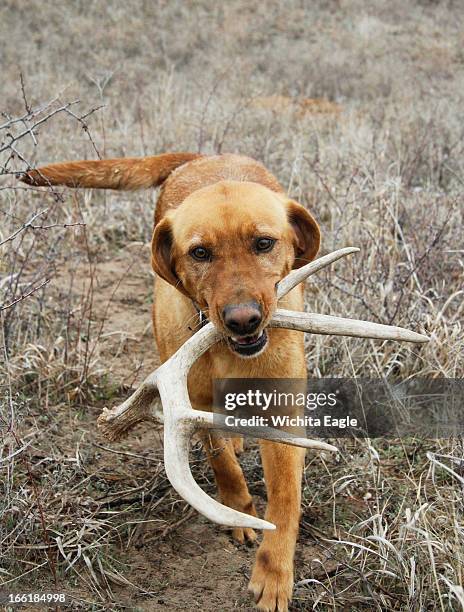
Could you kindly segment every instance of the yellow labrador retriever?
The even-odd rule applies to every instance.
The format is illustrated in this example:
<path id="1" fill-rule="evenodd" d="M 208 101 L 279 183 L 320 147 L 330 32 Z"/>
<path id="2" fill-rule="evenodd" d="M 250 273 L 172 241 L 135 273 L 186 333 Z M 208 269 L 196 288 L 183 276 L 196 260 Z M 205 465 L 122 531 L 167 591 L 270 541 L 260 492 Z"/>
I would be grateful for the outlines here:
<path id="1" fill-rule="evenodd" d="M 303 334 L 283 329 L 271 329 L 267 326 L 277 306 L 275 286 L 291 270 L 314 260 L 319 248 L 320 234 L 317 223 L 305 208 L 287 197 L 275 177 L 255 160 L 239 155 L 204 156 L 187 153 L 175 153 L 149 157 L 73 162 L 49 165 L 27 173 L 21 179 L 30 184 L 127 190 L 162 186 L 155 213 L 155 225 L 152 243 L 152 266 L 157 275 L 153 313 L 155 335 L 161 360 L 166 361 L 196 330 L 192 322 L 206 316 L 224 335 L 224 340 L 210 349 L 192 368 L 189 379 L 189 391 L 193 407 L 211 411 L 213 378 L 306 378 Z M 277 526 L 276 531 L 266 531 L 258 550 L 249 586 L 259 610 L 286 611 L 292 595 L 294 554 L 299 522 L 304 449 L 261 440 L 260 446 L 268 499 L 265 518 Z M 204 434 L 203 441 L 214 472 L 221 501 L 234 509 L 255 515 L 255 508 L 236 455 L 240 448 L 239 441 Z M 288 294 L 281 306 L 294 310 L 303 310 L 303 291 L 300 285 Z M 232 535 L 240 542 L 257 538 L 253 530 L 236 528 Z"/>

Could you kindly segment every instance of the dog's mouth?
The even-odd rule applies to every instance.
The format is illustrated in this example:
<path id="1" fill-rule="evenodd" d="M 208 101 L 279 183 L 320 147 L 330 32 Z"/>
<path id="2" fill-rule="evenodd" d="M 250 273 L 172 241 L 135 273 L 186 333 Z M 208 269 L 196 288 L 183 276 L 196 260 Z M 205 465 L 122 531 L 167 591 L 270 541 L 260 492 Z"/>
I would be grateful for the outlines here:
<path id="1" fill-rule="evenodd" d="M 268 342 L 268 335 L 265 329 L 256 334 L 244 336 L 229 336 L 227 340 L 229 348 L 235 353 L 242 357 L 252 357 L 256 356 L 264 350 Z"/>

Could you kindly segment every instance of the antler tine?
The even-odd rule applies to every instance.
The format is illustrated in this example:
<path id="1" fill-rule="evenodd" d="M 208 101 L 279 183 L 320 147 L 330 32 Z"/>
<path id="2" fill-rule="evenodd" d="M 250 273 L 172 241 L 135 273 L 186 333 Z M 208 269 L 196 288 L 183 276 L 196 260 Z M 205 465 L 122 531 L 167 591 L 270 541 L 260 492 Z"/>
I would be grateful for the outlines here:
<path id="1" fill-rule="evenodd" d="M 202 420 L 191 407 L 190 400 L 188 394 L 186 372 L 182 372 L 183 366 L 178 352 L 174 357 L 169 368 L 165 368 L 168 362 L 159 368 L 157 375 L 159 389 L 164 412 L 164 461 L 166 473 L 171 484 L 182 497 L 199 512 L 212 521 L 224 525 L 234 527 L 246 527 L 260 529 L 275 529 L 275 525 L 259 518 L 237 511 L 221 504 L 209 496 L 198 486 L 191 473 L 189 462 L 189 445 L 191 436 Z M 190 347 L 194 350 L 198 347 Z"/>
<path id="2" fill-rule="evenodd" d="M 229 433 L 246 433 L 255 437 L 265 438 L 308 448 L 315 448 L 320 450 L 337 451 L 335 447 L 327 443 L 297 437 L 272 428 L 258 427 L 251 428 L 227 427 L 222 416 L 195 410 L 191 406 L 187 385 L 187 378 L 191 365 L 219 339 L 220 335 L 211 322 L 191 338 L 168 360 L 156 372 L 156 380 L 163 407 L 164 419 L 164 459 L 166 472 L 171 483 L 178 493 L 200 512 L 213 522 L 234 527 L 248 527 L 262 529 L 276 529 L 273 524 L 224 506 L 207 495 L 196 483 L 191 473 L 188 454 L 190 438 L 195 430 L 202 427 L 224 430 Z"/>
<path id="3" fill-rule="evenodd" d="M 241 434 L 256 438 L 272 440 L 282 443 L 309 449 L 322 450 L 333 452 L 338 452 L 337 448 L 330 444 L 317 440 L 299 437 L 272 427 L 254 426 L 241 427 L 226 424 L 225 418 L 222 414 L 206 412 L 193 409 L 189 418 L 194 421 L 197 427 L 203 427 L 225 431 L 229 433 Z"/>
<path id="4" fill-rule="evenodd" d="M 113 441 L 117 440 L 123 436 L 129 429 L 139 422 L 153 418 L 163 421 L 161 414 L 152 415 L 152 405 L 158 393 L 157 386 L 157 371 L 154 371 L 147 377 L 136 391 L 124 402 L 120 405 L 109 409 L 105 407 L 97 420 L 97 425 L 104 436 Z"/>
<path id="5" fill-rule="evenodd" d="M 232 527 L 245 527 L 249 528 L 275 530 L 275 525 L 269 522 L 222 505 L 204 492 L 196 482 L 191 473 L 189 462 L 189 452 L 190 438 L 194 429 L 193 423 L 190 419 L 184 420 L 174 419 L 165 422 L 165 433 L 164 442 L 165 456 L 164 461 L 166 473 L 170 482 L 177 492 L 192 506 L 200 513 L 213 522 Z"/>
<path id="6" fill-rule="evenodd" d="M 269 326 L 290 329 L 316 334 L 348 336 L 355 337 L 388 340 L 404 341 L 416 343 L 424 343 L 430 341 L 427 336 L 399 327 L 380 324 L 352 319 L 312 313 L 306 313 L 277 309 Z"/>
<path id="7" fill-rule="evenodd" d="M 288 293 L 300 283 L 312 275 L 343 257 L 360 251 L 360 249 L 356 247 L 347 247 L 333 252 L 322 257 L 298 269 L 292 271 L 283 279 L 278 283 L 277 292 L 277 298 L 280 299 Z"/>

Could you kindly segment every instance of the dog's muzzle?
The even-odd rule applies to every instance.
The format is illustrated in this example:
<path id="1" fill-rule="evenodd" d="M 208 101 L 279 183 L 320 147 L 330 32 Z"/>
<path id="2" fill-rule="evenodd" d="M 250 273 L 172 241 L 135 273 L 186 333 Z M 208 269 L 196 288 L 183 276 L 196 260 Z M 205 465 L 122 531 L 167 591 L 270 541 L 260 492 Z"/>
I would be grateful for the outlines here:
<path id="1" fill-rule="evenodd" d="M 268 336 L 266 331 L 261 329 L 263 318 L 261 306 L 255 301 L 245 302 L 247 303 L 233 304 L 229 304 L 225 306 L 222 312 L 222 317 L 224 325 L 228 333 L 228 343 L 229 347 L 233 352 L 242 357 L 252 357 L 256 356 L 265 348 L 268 341 Z"/>
<path id="2" fill-rule="evenodd" d="M 268 343 L 268 332 L 264 329 L 259 332 L 254 334 L 250 333 L 241 335 L 231 335 L 227 336 L 227 342 L 228 346 L 232 352 L 243 358 L 248 358 L 257 356 L 265 349 Z M 257 321 L 241 321 L 239 326 L 234 322 L 230 326 L 230 315 L 229 322 L 228 328 L 230 333 L 230 328 L 235 326 L 236 328 L 244 331 L 248 330 L 252 331 L 256 327 L 256 323 L 261 323 L 261 316 L 259 311 Z M 204 313 L 194 301 L 192 302 L 198 314 L 198 321 L 197 328 L 203 327 L 210 322 Z M 234 308 L 227 310 L 227 314 L 233 313 Z"/>

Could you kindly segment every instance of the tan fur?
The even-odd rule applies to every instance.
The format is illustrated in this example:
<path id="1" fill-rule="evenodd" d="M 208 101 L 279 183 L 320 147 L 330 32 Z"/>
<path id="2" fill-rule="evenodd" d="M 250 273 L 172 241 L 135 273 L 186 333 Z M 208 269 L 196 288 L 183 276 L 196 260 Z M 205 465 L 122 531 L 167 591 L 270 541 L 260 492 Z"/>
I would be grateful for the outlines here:
<path id="1" fill-rule="evenodd" d="M 21 176 L 21 180 L 29 184 L 38 186 L 61 185 L 72 187 L 112 189 L 119 190 L 130 190 L 145 189 L 157 186 L 163 182 L 174 169 L 188 161 L 200 157 L 196 154 L 186 153 L 175 153 L 157 156 L 138 158 L 130 158 L 89 161 L 68 162 L 48 165 L 36 170 L 30 171 Z"/>
<path id="2" fill-rule="evenodd" d="M 254 300 L 262 307 L 264 328 L 276 309 L 275 284 L 294 267 L 299 267 L 314 258 L 319 247 L 319 229 L 311 215 L 301 206 L 287 197 L 277 181 L 261 164 L 247 157 L 232 155 L 194 158 L 180 153 L 177 157 L 167 155 L 139 160 L 116 160 L 59 164 L 40 169 L 28 176 L 26 180 L 37 184 L 37 177 L 43 175 L 52 182 L 75 186 L 125 188 L 158 184 L 165 179 L 157 205 L 155 217 L 156 224 L 152 242 L 152 265 L 157 274 L 153 312 L 154 331 L 161 360 L 166 361 L 197 329 L 198 318 L 194 300 L 221 331 L 227 333 L 221 314 L 225 305 Z M 304 450 L 263 441 L 260 445 L 268 497 L 268 505 L 265 518 L 278 526 L 276 532 L 266 531 L 258 550 L 249 588 L 261 610 L 287 610 L 293 587 L 293 560 L 299 520 Z M 189 391 L 193 407 L 211 411 L 213 378 L 306 378 L 303 334 L 285 329 L 267 329 L 269 341 L 265 352 L 245 360 L 232 352 L 225 341 L 217 343 L 193 366 L 189 378 Z M 240 444 L 206 432 L 202 437 L 207 454 L 214 471 L 221 500 L 231 507 L 255 515 L 255 509 L 234 450 L 240 450 Z M 277 239 L 272 252 L 257 255 L 250 246 L 255 235 L 265 235 Z M 300 285 L 278 305 L 294 310 L 303 310 L 303 293 Z M 188 252 L 197 244 L 206 245 L 215 253 L 211 262 L 196 262 Z M 239 542 L 256 539 L 252 529 L 235 529 L 233 535 Z M 112 178 L 116 167 L 125 179 L 117 183 Z"/>

